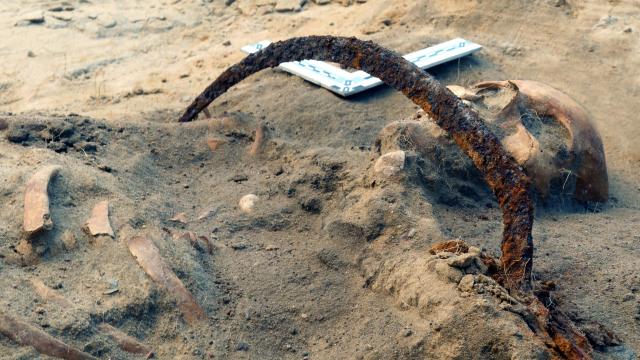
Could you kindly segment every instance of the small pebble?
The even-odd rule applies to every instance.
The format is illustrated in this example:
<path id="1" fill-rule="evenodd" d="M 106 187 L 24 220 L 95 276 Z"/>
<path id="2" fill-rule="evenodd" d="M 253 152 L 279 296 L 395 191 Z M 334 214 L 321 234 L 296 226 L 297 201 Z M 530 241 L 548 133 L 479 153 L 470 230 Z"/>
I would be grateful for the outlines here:
<path id="1" fill-rule="evenodd" d="M 405 158 L 405 152 L 401 150 L 397 150 L 385 154 L 379 157 L 376 161 L 374 165 L 374 170 L 376 173 L 380 173 L 386 176 L 390 176 L 394 175 L 400 171 L 404 168 Z"/>
<path id="2" fill-rule="evenodd" d="M 474 277 L 473 275 L 469 274 L 463 276 L 458 285 L 458 289 L 461 291 L 465 292 L 469 292 L 473 290 L 474 282 L 475 282 Z"/>
<path id="3" fill-rule="evenodd" d="M 257 195 L 251 194 L 247 194 L 241 198 L 239 202 L 239 206 L 242 211 L 247 213 L 252 212 L 256 204 L 259 199 Z"/>
<path id="4" fill-rule="evenodd" d="M 247 248 L 247 245 L 243 243 L 238 243 L 236 244 L 232 244 L 231 247 L 234 250 L 243 250 Z"/>

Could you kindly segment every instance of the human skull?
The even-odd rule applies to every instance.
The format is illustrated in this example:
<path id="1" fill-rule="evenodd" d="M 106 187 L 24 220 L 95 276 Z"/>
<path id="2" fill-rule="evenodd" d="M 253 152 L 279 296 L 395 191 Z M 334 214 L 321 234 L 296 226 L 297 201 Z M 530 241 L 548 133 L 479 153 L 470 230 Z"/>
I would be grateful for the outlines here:
<path id="1" fill-rule="evenodd" d="M 535 81 L 523 80 L 481 82 L 468 88 L 453 85 L 448 88 L 471 107 L 498 137 L 505 148 L 525 170 L 542 198 L 547 199 L 551 195 L 570 195 L 579 202 L 602 202 L 608 199 L 608 178 L 602 141 L 586 110 L 566 94 L 547 85 Z M 383 153 L 398 147 L 405 150 L 413 150 L 429 160 L 441 162 L 445 153 L 457 153 L 445 133 L 418 119 L 410 119 L 389 124 L 378 136 L 377 149 Z M 469 164 L 462 166 L 461 161 L 447 161 L 444 165 L 465 167 Z"/>

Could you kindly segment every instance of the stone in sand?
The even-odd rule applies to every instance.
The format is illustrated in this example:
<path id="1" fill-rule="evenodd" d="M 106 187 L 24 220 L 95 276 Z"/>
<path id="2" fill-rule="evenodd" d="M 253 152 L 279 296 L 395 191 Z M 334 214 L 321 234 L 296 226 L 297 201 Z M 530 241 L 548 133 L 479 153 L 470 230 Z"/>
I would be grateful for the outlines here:
<path id="1" fill-rule="evenodd" d="M 301 6 L 304 2 L 300 0 L 278 0 L 275 6 L 275 11 L 280 12 L 286 12 L 297 11 L 301 9 Z"/>
<path id="2" fill-rule="evenodd" d="M 390 176 L 394 175 L 400 171 L 404 168 L 405 158 L 405 152 L 401 150 L 397 150 L 385 154 L 379 157 L 376 161 L 374 167 L 374 172 L 383 174 L 386 176 Z"/>
<path id="3" fill-rule="evenodd" d="M 259 198 L 256 195 L 252 194 L 247 194 L 241 198 L 239 202 L 239 206 L 241 210 L 248 213 L 252 211 L 255 206 L 255 205 Z"/>

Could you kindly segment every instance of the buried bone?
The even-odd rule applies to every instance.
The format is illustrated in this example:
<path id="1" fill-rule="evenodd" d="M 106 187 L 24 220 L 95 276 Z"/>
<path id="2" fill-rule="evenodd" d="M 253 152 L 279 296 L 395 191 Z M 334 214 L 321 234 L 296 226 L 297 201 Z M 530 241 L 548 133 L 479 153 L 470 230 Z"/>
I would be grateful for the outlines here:
<path id="1" fill-rule="evenodd" d="M 242 197 L 239 201 L 239 206 L 242 211 L 246 213 L 248 213 L 252 212 L 256 204 L 259 200 L 258 196 L 254 194 L 247 194 Z"/>
<path id="2" fill-rule="evenodd" d="M 42 168 L 32 175 L 26 185 L 24 200 L 24 207 L 23 228 L 25 233 L 28 237 L 45 230 L 49 230 L 53 228 L 53 223 L 50 212 L 49 207 L 48 185 L 52 178 L 61 170 L 61 166 L 55 165 L 50 165 Z"/>
<path id="3" fill-rule="evenodd" d="M 250 155 L 255 156 L 261 152 L 263 147 L 266 140 L 266 126 L 262 123 L 258 123 L 255 132 L 255 137 L 253 142 L 250 148 L 249 153 Z"/>
<path id="4" fill-rule="evenodd" d="M 130 353 L 147 355 L 147 359 L 154 353 L 149 347 L 141 343 L 136 339 L 130 336 L 118 329 L 106 323 L 102 323 L 97 326 L 99 331 L 107 335 L 115 341 L 119 347 L 125 351 Z M 30 279 L 31 286 L 39 297 L 48 302 L 52 303 L 65 310 L 78 310 L 67 298 L 53 289 L 45 285 L 43 281 L 37 278 Z"/>
<path id="5" fill-rule="evenodd" d="M 19 319 L 0 311 L 0 334 L 2 334 L 11 340 L 21 345 L 27 346 L 31 346 L 36 349 L 39 353 L 58 358 L 69 360 L 94 360 L 96 358 L 73 347 L 64 343 L 41 330 Z"/>
<path id="6" fill-rule="evenodd" d="M 83 228 L 88 233 L 93 236 L 99 236 L 103 235 L 112 237 L 114 239 L 115 235 L 109 221 L 109 202 L 106 200 L 104 200 L 95 205 L 91 213 L 90 217 L 85 224 Z"/>
<path id="7" fill-rule="evenodd" d="M 98 329 L 103 333 L 107 335 L 111 338 L 117 343 L 119 347 L 125 351 L 130 353 L 144 355 L 148 358 L 151 358 L 153 355 L 153 350 L 146 345 L 141 343 L 136 339 L 132 337 L 118 329 L 106 323 L 101 323 L 103 324 L 98 325 Z"/>
<path id="8" fill-rule="evenodd" d="M 568 95 L 548 85 L 530 80 L 510 80 L 481 82 L 469 88 L 455 87 L 453 92 L 478 112 L 487 124 L 499 137 L 506 150 L 523 166 L 532 179 L 539 193 L 544 197 L 548 196 L 553 182 L 561 184 L 562 189 L 556 191 L 564 191 L 570 177 L 575 177 L 572 192 L 575 199 L 581 202 L 595 201 L 599 202 L 606 201 L 608 197 L 608 179 L 605 156 L 601 138 L 587 111 Z"/>
<path id="9" fill-rule="evenodd" d="M 31 286 L 34 290 L 41 298 L 47 302 L 53 303 L 63 309 L 71 309 L 75 306 L 66 298 L 57 292 L 53 289 L 49 287 L 41 280 L 37 278 L 30 279 Z"/>
<path id="10" fill-rule="evenodd" d="M 194 325 L 198 322 L 206 317 L 204 311 L 184 285 L 162 258 L 156 246 L 152 243 L 150 239 L 144 236 L 133 236 L 126 241 L 130 252 L 134 257 L 138 263 L 151 278 L 173 296 L 177 299 L 178 306 L 188 324 Z"/>
<path id="11" fill-rule="evenodd" d="M 377 159 L 374 165 L 374 169 L 375 173 L 380 173 L 386 176 L 390 176 L 394 175 L 400 171 L 404 168 L 405 160 L 405 152 L 401 150 L 397 150 L 384 154 Z"/>
<path id="12" fill-rule="evenodd" d="M 198 236 L 195 232 L 191 231 L 179 232 L 173 232 L 168 229 L 165 229 L 170 233 L 174 241 L 183 240 L 187 240 L 194 248 L 198 250 L 205 251 L 209 254 L 213 254 L 215 248 L 209 237 L 202 235 Z"/>
<path id="13" fill-rule="evenodd" d="M 188 222 L 188 220 L 186 214 L 187 213 L 181 212 L 172 217 L 169 221 L 182 224 L 187 224 Z"/>
<path id="14" fill-rule="evenodd" d="M 483 122 L 497 135 L 507 152 L 524 168 L 542 199 L 568 195 L 580 202 L 606 201 L 608 196 L 608 179 L 605 156 L 601 139 L 587 112 L 569 96 L 545 84 L 526 80 L 483 82 L 468 88 L 452 85 L 447 87 L 466 104 L 479 114 Z M 471 162 L 461 158 L 461 154 L 445 133 L 429 122 L 422 121 L 425 113 L 418 113 L 410 118 L 390 123 L 378 135 L 376 142 L 378 153 L 383 154 L 400 149 L 417 153 L 431 164 L 426 172 L 428 181 L 436 180 L 459 187 L 472 187 L 478 192 L 477 186 L 482 180 L 477 176 L 468 176 L 473 173 Z M 441 180 L 441 174 L 447 174 Z"/>

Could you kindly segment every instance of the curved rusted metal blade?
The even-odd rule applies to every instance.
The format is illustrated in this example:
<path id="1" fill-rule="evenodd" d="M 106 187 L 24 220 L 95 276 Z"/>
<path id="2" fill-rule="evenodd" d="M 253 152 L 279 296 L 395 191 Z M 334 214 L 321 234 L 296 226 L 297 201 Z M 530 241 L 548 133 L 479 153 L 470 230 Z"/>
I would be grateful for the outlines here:
<path id="1" fill-rule="evenodd" d="M 388 85 L 402 92 L 432 117 L 438 125 L 448 132 L 484 175 L 487 182 L 497 197 L 503 212 L 504 230 L 503 234 L 501 263 L 505 277 L 505 286 L 511 291 L 529 293 L 531 289 L 531 279 L 533 244 L 531 233 L 534 215 L 533 204 L 530 194 L 530 180 L 502 146 L 498 139 L 470 109 L 450 91 L 431 76 L 397 54 L 372 42 L 353 38 L 326 36 L 310 36 L 296 38 L 274 43 L 259 52 L 250 55 L 224 72 L 200 94 L 186 110 L 179 121 L 184 122 L 191 121 L 215 99 L 243 79 L 263 69 L 277 66 L 281 63 L 309 59 L 335 62 L 347 67 L 359 69 L 379 78 Z"/>

